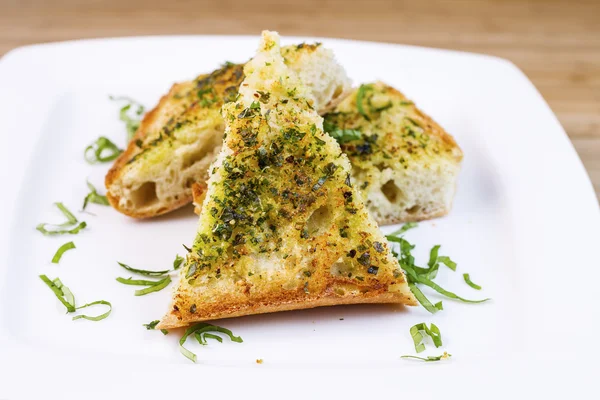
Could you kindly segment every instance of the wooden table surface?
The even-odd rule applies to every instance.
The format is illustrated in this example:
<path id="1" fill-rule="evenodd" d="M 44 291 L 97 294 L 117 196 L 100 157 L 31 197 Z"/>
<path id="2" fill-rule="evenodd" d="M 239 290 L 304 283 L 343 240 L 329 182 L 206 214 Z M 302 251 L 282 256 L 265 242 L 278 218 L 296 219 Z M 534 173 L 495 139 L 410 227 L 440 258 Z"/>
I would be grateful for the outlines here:
<path id="1" fill-rule="evenodd" d="M 477 0 L 395 1 L 311 0 L 305 1 L 267 0 L 238 1 L 230 0 L 197 1 L 113 0 L 0 0 L 0 56 L 15 47 L 35 43 L 83 38 L 170 34 L 257 34 L 265 28 L 276 30 L 285 35 L 320 36 L 390 42 L 491 54 L 509 59 L 524 71 L 540 91 L 560 120 L 582 160 L 600 198 L 600 0 L 504 0 Z"/>

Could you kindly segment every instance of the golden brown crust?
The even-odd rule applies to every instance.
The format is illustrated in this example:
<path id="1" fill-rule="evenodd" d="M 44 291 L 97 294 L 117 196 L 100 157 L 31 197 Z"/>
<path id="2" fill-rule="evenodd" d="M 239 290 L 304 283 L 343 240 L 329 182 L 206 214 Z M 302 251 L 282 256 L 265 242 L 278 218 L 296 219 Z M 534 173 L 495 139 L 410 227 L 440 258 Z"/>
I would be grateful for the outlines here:
<path id="1" fill-rule="evenodd" d="M 202 208 L 202 204 L 206 195 L 208 187 L 206 181 L 201 182 L 197 182 L 192 185 L 192 193 L 194 208 L 194 212 L 199 216 Z"/>
<path id="2" fill-rule="evenodd" d="M 192 318 L 182 318 L 176 311 L 172 311 L 162 318 L 156 329 L 171 329 L 189 325 L 196 322 L 242 316 L 312 308 L 326 306 L 360 304 L 401 304 L 411 306 L 417 306 L 416 302 L 413 297 L 397 293 L 388 292 L 382 289 L 351 296 L 339 296 L 335 294 L 335 286 L 321 295 L 313 296 L 298 292 L 286 293 L 282 290 L 281 295 L 263 299 L 254 298 L 246 302 L 241 302 L 232 304 L 220 303 L 209 306 L 202 305 L 202 315 Z"/>

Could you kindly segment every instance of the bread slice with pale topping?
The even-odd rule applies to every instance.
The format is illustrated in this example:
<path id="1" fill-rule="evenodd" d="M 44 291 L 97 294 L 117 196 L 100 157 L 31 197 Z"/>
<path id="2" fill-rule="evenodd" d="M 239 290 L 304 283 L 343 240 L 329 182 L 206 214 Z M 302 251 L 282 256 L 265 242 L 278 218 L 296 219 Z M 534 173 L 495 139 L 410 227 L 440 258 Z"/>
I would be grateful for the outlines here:
<path id="1" fill-rule="evenodd" d="M 404 275 L 376 223 L 368 212 L 351 180 L 351 165 L 337 142 L 323 131 L 323 120 L 312 105 L 315 101 L 311 88 L 303 82 L 298 74 L 284 63 L 277 33 L 265 31 L 257 54 L 244 68 L 245 79 L 240 88 L 240 98 L 223 106 L 223 118 L 226 126 L 223 146 L 210 170 L 195 241 L 180 272 L 180 279 L 173 296 L 171 307 L 156 328 L 169 329 L 200 321 L 254 314 L 341 304 L 368 303 L 395 303 L 417 305 Z"/>
<path id="2" fill-rule="evenodd" d="M 225 63 L 222 67 L 209 74 L 200 76 L 193 81 L 175 84 L 154 109 L 144 116 L 139 128 L 126 150 L 115 162 L 105 179 L 108 200 L 115 209 L 131 217 L 146 218 L 166 213 L 191 202 L 193 183 L 205 184 L 209 165 L 218 153 L 222 142 L 224 123 L 220 111 L 223 104 L 236 99 L 240 84 L 244 78 L 243 64 Z M 336 61 L 331 51 L 318 44 L 301 44 L 282 48 L 286 64 L 305 81 L 314 93 L 311 106 L 323 113 L 333 108 L 350 90 L 350 82 L 343 68 Z"/>
<path id="3" fill-rule="evenodd" d="M 444 215 L 450 211 L 462 160 L 462 152 L 453 137 L 401 93 L 380 81 L 372 84 L 362 85 L 341 102 L 332 113 L 325 115 L 324 128 L 341 143 L 342 151 L 347 154 L 352 164 L 352 178 L 373 217 L 381 224 L 423 220 Z"/>

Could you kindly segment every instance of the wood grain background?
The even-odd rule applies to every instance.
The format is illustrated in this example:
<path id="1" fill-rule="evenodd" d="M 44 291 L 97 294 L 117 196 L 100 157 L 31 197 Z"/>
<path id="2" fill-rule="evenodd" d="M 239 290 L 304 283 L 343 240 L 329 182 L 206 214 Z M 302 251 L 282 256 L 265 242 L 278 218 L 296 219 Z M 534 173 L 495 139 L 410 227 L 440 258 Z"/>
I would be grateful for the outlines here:
<path id="1" fill-rule="evenodd" d="M 319 36 L 380 41 L 460 50 L 490 54 L 509 59 L 523 70 L 544 96 L 568 133 L 584 164 L 600 198 L 600 0 L 507 0 L 397 1 L 309 0 L 305 1 L 265 0 L 239 1 L 229 0 L 201 1 L 169 0 L 165 1 L 147 0 L 0 0 L 0 56 L 15 47 L 35 43 L 84 38 L 168 34 L 257 34 L 264 28 L 276 30 L 285 35 Z"/>

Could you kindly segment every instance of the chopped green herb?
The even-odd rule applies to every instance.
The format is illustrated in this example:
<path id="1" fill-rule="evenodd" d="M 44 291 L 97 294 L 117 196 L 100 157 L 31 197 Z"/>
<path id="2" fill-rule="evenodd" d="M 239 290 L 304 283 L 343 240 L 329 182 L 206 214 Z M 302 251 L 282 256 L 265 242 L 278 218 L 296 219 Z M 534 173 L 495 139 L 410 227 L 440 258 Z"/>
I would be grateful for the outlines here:
<path id="1" fill-rule="evenodd" d="M 445 296 L 462 302 L 476 304 L 485 302 L 490 300 L 490 298 L 487 298 L 479 300 L 469 300 L 461 297 L 452 292 L 446 290 L 442 288 L 438 285 L 432 281 L 422 276 L 418 276 L 418 282 L 430 287 L 439 293 Z"/>
<path id="2" fill-rule="evenodd" d="M 64 253 L 65 252 L 71 249 L 75 249 L 75 245 L 72 241 L 64 244 L 57 250 L 51 262 L 54 263 L 59 263 L 59 262 L 61 258 Z"/>
<path id="3" fill-rule="evenodd" d="M 370 121 L 370 117 L 368 115 L 365 111 L 363 106 L 364 98 L 365 95 L 367 90 L 370 89 L 370 86 L 362 84 L 359 88 L 357 92 L 356 99 L 356 103 L 358 111 L 367 121 Z"/>
<path id="4" fill-rule="evenodd" d="M 178 255 L 176 255 L 176 257 L 173 263 L 173 268 L 174 270 L 178 270 L 181 266 L 184 260 L 184 258 Z"/>
<path id="5" fill-rule="evenodd" d="M 41 280 L 53 291 L 55 295 L 63 305 L 67 308 L 67 312 L 76 312 L 74 297 L 67 287 L 63 285 L 61 281 L 57 278 L 53 281 L 49 279 L 46 275 L 40 275 Z M 67 300 L 67 292 L 69 297 Z"/>
<path id="6" fill-rule="evenodd" d="M 146 288 L 138 290 L 135 291 L 135 296 L 140 296 L 148 294 L 154 292 L 160 291 L 171 283 L 171 279 L 169 275 L 163 279 Z"/>
<path id="7" fill-rule="evenodd" d="M 144 328 L 145 326 L 147 330 L 155 330 L 156 328 L 156 327 L 160 321 L 158 320 L 154 320 L 147 324 L 143 324 Z M 168 330 L 164 329 L 161 329 L 161 332 L 165 335 L 169 334 L 168 333 Z"/>
<path id="8" fill-rule="evenodd" d="M 468 273 L 464 273 L 463 276 L 464 279 L 467 284 L 474 289 L 479 290 L 480 290 L 483 288 L 479 285 L 478 285 L 471 281 L 470 277 Z"/>
<path id="9" fill-rule="evenodd" d="M 112 306 L 110 302 L 103 300 L 98 300 L 100 301 L 95 301 L 76 308 L 77 310 L 91 306 L 96 305 L 107 305 L 110 309 L 106 312 L 97 316 L 78 315 L 72 318 L 73 320 L 84 319 L 92 321 L 99 321 L 104 319 L 108 317 L 112 311 Z"/>
<path id="10" fill-rule="evenodd" d="M 161 280 L 157 281 L 147 280 L 135 280 L 132 278 L 125 278 L 119 277 L 115 279 L 122 284 L 138 286 L 150 286 L 155 285 L 159 282 L 161 282 Z"/>
<path id="11" fill-rule="evenodd" d="M 448 257 L 446 256 L 439 256 L 437 261 L 445 265 L 453 271 L 456 271 L 457 265 L 457 264 Z"/>
<path id="12" fill-rule="evenodd" d="M 362 138 L 362 134 L 359 130 L 353 129 L 336 129 L 328 133 L 339 143 L 344 144 L 351 141 L 359 140 Z"/>
<path id="13" fill-rule="evenodd" d="M 85 222 L 77 223 L 79 222 L 75 217 L 61 202 L 55 203 L 55 204 L 67 219 L 68 220 L 64 223 L 56 225 L 45 223 L 41 223 L 36 226 L 36 229 L 45 235 L 73 234 L 77 234 L 81 230 L 85 228 L 87 224 Z"/>
<path id="14" fill-rule="evenodd" d="M 108 317 L 112 310 L 112 306 L 110 302 L 102 300 L 92 302 L 76 308 L 74 294 L 57 278 L 52 281 L 45 275 L 41 275 L 39 276 L 46 285 L 53 291 L 55 295 L 67 309 L 68 314 L 74 311 L 94 305 L 109 305 L 109 311 L 97 316 L 78 315 L 72 318 L 73 320 L 82 319 L 86 319 L 92 321 L 99 321 Z"/>
<path id="15" fill-rule="evenodd" d="M 195 325 L 188 328 L 180 340 L 179 343 L 180 352 L 187 358 L 194 362 L 198 361 L 197 360 L 197 356 L 192 352 L 186 349 L 184 345 L 187 339 L 190 335 L 194 334 L 199 342 L 202 344 L 206 343 L 205 337 L 208 332 L 220 332 L 228 335 L 231 340 L 238 343 L 242 343 L 243 341 L 241 337 L 234 336 L 230 330 L 217 326 L 206 323 L 200 323 Z M 213 335 L 209 336 L 210 337 L 215 336 Z"/>
<path id="16" fill-rule="evenodd" d="M 409 222 L 404 224 L 403 225 L 401 228 L 394 232 L 388 235 L 387 234 L 389 240 L 389 237 L 395 237 L 400 235 L 411 229 L 418 227 L 418 224 L 414 222 Z"/>
<path id="17" fill-rule="evenodd" d="M 263 103 L 268 103 L 268 102 L 270 98 L 270 94 L 269 92 L 257 91 L 260 97 L 259 96 L 259 101 Z"/>
<path id="18" fill-rule="evenodd" d="M 358 130 L 354 129 L 342 129 L 337 126 L 329 121 L 325 120 L 323 124 L 324 131 L 334 138 L 338 143 L 343 144 L 351 141 L 358 140 L 362 139 L 362 132 Z"/>
<path id="19" fill-rule="evenodd" d="M 84 157 L 88 163 L 93 164 L 105 162 L 109 162 L 114 160 L 123 152 L 114 143 L 107 138 L 101 135 L 95 142 L 85 148 Z"/>
<path id="20" fill-rule="evenodd" d="M 392 107 L 393 105 L 391 101 L 390 102 L 383 106 L 376 108 L 378 107 L 371 109 L 375 112 L 381 112 Z"/>
<path id="21" fill-rule="evenodd" d="M 144 270 L 133 268 L 123 263 L 119 262 L 118 263 L 119 265 L 128 271 L 142 275 L 149 276 L 162 276 L 170 272 L 170 270 L 154 271 Z"/>
<path id="22" fill-rule="evenodd" d="M 154 330 L 156 326 L 160 321 L 158 320 L 154 320 L 147 324 L 143 324 L 144 328 L 145 326 L 147 330 Z"/>
<path id="23" fill-rule="evenodd" d="M 97 204 L 104 205 L 108 206 L 109 204 L 107 197 L 103 195 L 99 195 L 97 192 L 96 188 L 88 181 L 86 181 L 88 187 L 90 191 L 90 193 L 85 197 L 82 209 L 85 210 L 89 202 Z"/>
<path id="24" fill-rule="evenodd" d="M 220 336 L 209 333 L 204 333 L 204 339 L 206 339 L 210 338 L 216 340 L 220 343 L 224 342 L 223 341 L 223 340 Z M 196 334 L 197 335 L 199 335 L 197 331 Z"/>
<path id="25" fill-rule="evenodd" d="M 401 356 L 401 358 L 410 359 L 415 359 L 420 360 L 426 362 L 432 362 L 439 361 L 447 359 L 451 357 L 451 354 L 446 353 L 445 351 L 442 355 L 438 356 L 429 356 L 425 358 L 416 356 L 409 355 L 405 355 Z"/>
<path id="26" fill-rule="evenodd" d="M 419 303 L 428 311 L 433 314 L 434 314 L 443 309 L 442 306 L 442 302 L 439 302 L 434 305 L 428 299 L 417 286 L 413 283 L 408 283 L 409 288 Z"/>
<path id="27" fill-rule="evenodd" d="M 416 352 L 419 353 L 425 350 L 425 344 L 423 343 L 424 335 L 420 332 L 425 332 L 426 335 L 430 336 L 436 348 L 440 347 L 442 345 L 442 341 L 441 334 L 438 327 L 434 324 L 432 322 L 429 329 L 425 323 L 420 323 L 415 325 L 410 328 L 410 333 L 413 340 Z"/>
<path id="28" fill-rule="evenodd" d="M 122 97 L 117 97 L 109 96 L 110 99 L 114 101 L 125 101 L 129 103 L 120 109 L 119 115 L 119 119 L 124 122 L 125 122 L 127 134 L 127 140 L 128 142 L 132 139 L 136 132 L 139 127 L 141 120 L 141 116 L 144 112 L 145 108 L 142 104 L 128 97 L 120 96 Z M 133 114 L 129 111 L 133 111 Z"/>
<path id="29" fill-rule="evenodd" d="M 442 303 L 432 304 L 415 284 L 419 283 L 427 286 L 433 289 L 437 292 L 449 298 L 461 301 L 467 303 L 481 303 L 490 300 L 489 298 L 478 300 L 468 300 L 442 288 L 431 280 L 435 278 L 440 261 L 455 271 L 457 265 L 447 257 L 437 257 L 439 246 L 435 246 L 431 250 L 430 255 L 430 259 L 428 264 L 429 268 L 423 268 L 415 265 L 415 260 L 410 251 L 415 247 L 403 238 L 399 236 L 399 232 L 386 236 L 390 242 L 400 243 L 400 254 L 393 252 L 406 275 L 409 287 L 421 305 L 433 314 L 442 309 Z"/>

